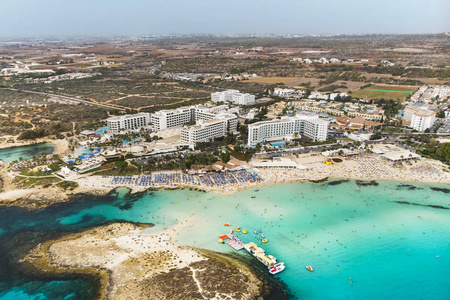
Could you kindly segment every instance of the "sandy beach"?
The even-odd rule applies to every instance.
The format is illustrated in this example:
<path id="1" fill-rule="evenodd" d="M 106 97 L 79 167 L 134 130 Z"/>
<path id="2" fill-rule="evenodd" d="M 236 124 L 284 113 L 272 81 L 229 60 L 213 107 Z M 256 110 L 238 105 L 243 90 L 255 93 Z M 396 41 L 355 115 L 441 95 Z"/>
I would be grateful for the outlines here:
<path id="1" fill-rule="evenodd" d="M 132 193 L 142 192 L 151 189 L 194 189 L 224 195 L 229 195 L 242 190 L 265 185 L 306 181 L 319 181 L 328 178 L 363 180 L 389 180 L 409 182 L 450 183 L 449 167 L 438 161 L 428 159 L 424 159 L 402 165 L 391 165 L 375 154 L 367 154 L 355 156 L 349 158 L 339 157 L 343 161 L 329 165 L 325 164 L 326 157 L 315 154 L 307 154 L 290 158 L 307 169 L 254 169 L 254 174 L 252 175 L 244 171 L 220 174 L 187 175 L 177 171 L 170 171 L 156 172 L 145 175 L 123 176 L 95 176 L 83 175 L 71 180 L 75 181 L 80 185 L 72 191 L 63 191 L 55 187 L 49 188 L 36 188 L 25 190 L 13 190 L 10 184 L 11 174 L 6 174 L 3 170 L 3 176 L 5 184 L 4 192 L 0 194 L 0 203 L 8 205 L 18 205 L 33 208 L 44 207 L 55 203 L 69 200 L 70 196 L 81 193 L 95 195 L 105 195 L 116 188 L 123 187 L 129 188 Z"/>
<path id="2" fill-rule="evenodd" d="M 310 155 L 292 159 L 305 166 L 308 169 L 255 169 L 256 174 L 262 178 L 262 182 L 236 182 L 232 183 L 207 185 L 203 184 L 197 184 L 198 181 L 186 182 L 165 182 L 153 184 L 152 186 L 139 184 L 140 176 L 128 176 L 131 180 L 116 182 L 113 176 L 93 176 L 81 178 L 77 181 L 80 186 L 79 191 L 87 192 L 91 189 L 98 190 L 111 190 L 118 187 L 128 187 L 133 192 L 141 192 L 151 188 L 162 188 L 166 189 L 181 188 L 193 188 L 215 193 L 228 195 L 244 189 L 253 188 L 263 185 L 294 182 L 322 180 L 326 178 L 336 178 L 362 180 L 388 180 L 412 182 L 450 183 L 450 173 L 443 170 L 447 167 L 433 160 L 423 160 L 400 166 L 391 165 L 376 155 L 368 154 L 349 158 L 341 158 L 342 162 L 329 165 L 324 163 L 326 158 L 320 155 Z M 163 172 L 167 174 L 182 174 L 179 172 Z M 158 172 L 151 175 L 153 176 L 163 174 Z"/>

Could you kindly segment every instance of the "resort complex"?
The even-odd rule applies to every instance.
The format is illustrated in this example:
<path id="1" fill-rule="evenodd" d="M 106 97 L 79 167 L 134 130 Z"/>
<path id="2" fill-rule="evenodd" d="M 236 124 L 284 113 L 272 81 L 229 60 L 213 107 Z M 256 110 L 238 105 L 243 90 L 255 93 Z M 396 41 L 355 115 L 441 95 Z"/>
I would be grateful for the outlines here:
<path id="1" fill-rule="evenodd" d="M 93 2 L 87 7 L 43 0 L 29 9 L 9 0 L 1 23 L 8 35 L 0 38 L 0 300 L 181 299 L 274 299 L 278 300 L 357 299 L 449 299 L 450 214 L 450 101 L 447 33 L 425 34 L 338 34 L 307 19 L 324 9 L 311 2 L 305 14 L 300 1 L 283 6 L 247 0 L 239 8 L 209 0 L 207 5 L 141 1 L 110 5 Z M 410 5 L 403 12 L 403 30 L 382 18 L 382 9 L 395 12 L 396 4 L 368 6 L 363 2 L 353 3 L 327 21 L 342 29 L 343 15 L 352 13 L 351 9 L 366 9 L 355 31 L 365 31 L 370 18 L 393 31 L 410 30 L 423 21 L 433 28 L 426 10 L 432 10 L 433 20 L 449 20 L 439 3 Z M 71 26 L 70 33 L 89 28 L 89 32 L 73 37 L 65 34 L 57 13 L 63 11 L 75 16 L 80 26 Z M 276 34 L 277 28 L 291 22 L 285 33 L 318 25 L 331 34 Z M 22 39 L 10 34 L 26 29 L 30 34 L 43 25 L 45 33 Z M 262 34 L 264 26 L 251 27 L 255 20 L 267 19 L 273 34 Z M 195 34 L 153 34 L 153 30 L 184 32 L 200 25 Z M 115 36 L 93 37 L 103 33 L 97 26 L 110 20 L 106 27 Z M 208 31 L 234 27 L 238 33 L 212 34 Z M 418 5 L 423 12 L 420 18 L 409 14 Z M 29 26 L 15 24 L 26 13 Z M 121 35 L 138 25 L 135 35 Z M 222 21 L 208 24 L 206 15 Z M 329 1 L 328 10 L 341 4 Z M 88 20 L 95 15 L 95 26 Z"/>

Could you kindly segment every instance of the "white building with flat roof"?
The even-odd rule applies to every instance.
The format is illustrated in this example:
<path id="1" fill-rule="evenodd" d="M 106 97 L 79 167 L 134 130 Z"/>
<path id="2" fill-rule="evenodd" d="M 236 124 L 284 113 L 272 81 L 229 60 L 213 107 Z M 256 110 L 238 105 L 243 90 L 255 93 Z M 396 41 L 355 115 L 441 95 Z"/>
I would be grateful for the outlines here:
<path id="1" fill-rule="evenodd" d="M 231 102 L 238 105 L 251 105 L 255 103 L 255 95 L 253 95 L 246 93 L 238 93 L 232 95 L 232 99 Z"/>
<path id="2" fill-rule="evenodd" d="M 107 127 L 109 132 L 114 133 L 119 133 L 120 131 L 133 130 L 139 129 L 148 126 L 150 121 L 150 117 L 149 113 L 137 113 L 139 114 L 128 115 L 124 115 L 111 117 L 107 119 Z"/>
<path id="3" fill-rule="evenodd" d="M 274 87 L 273 95 L 281 97 L 288 97 L 295 93 L 297 91 L 293 89 L 275 88 Z"/>
<path id="4" fill-rule="evenodd" d="M 178 127 L 183 125 L 193 120 L 194 119 L 193 112 L 191 107 L 182 107 L 184 108 L 179 108 L 171 110 L 161 110 L 151 114 L 150 117 L 150 121 L 152 124 L 154 131 L 156 132 L 170 128 Z"/>
<path id="5" fill-rule="evenodd" d="M 226 106 L 218 106 L 209 108 L 199 105 L 194 106 L 186 107 L 170 110 L 164 110 L 158 111 L 150 115 L 150 122 L 152 123 L 153 129 L 156 132 L 167 129 L 184 126 L 188 123 L 192 122 L 196 122 L 200 120 L 206 121 L 216 119 L 223 115 L 229 115 L 226 111 Z"/>
<path id="6" fill-rule="evenodd" d="M 209 120 L 198 120 L 196 125 L 192 126 L 187 126 L 181 130 L 181 141 L 188 143 L 190 145 L 194 145 L 199 142 L 207 142 L 214 138 L 224 136 L 229 131 L 233 131 L 237 130 L 237 116 L 230 114 L 226 115 L 224 114 L 222 115 L 218 115 L 215 119 Z"/>
<path id="7" fill-rule="evenodd" d="M 410 126 L 412 128 L 418 131 L 424 131 L 429 128 L 431 128 L 435 121 L 435 118 L 436 112 L 431 111 L 422 109 L 420 109 L 412 115 Z"/>
<path id="8" fill-rule="evenodd" d="M 234 90 L 230 89 L 232 90 L 228 90 L 220 92 L 216 92 L 211 94 L 211 101 L 215 103 L 231 101 L 234 94 L 237 94 L 241 92 L 238 90 Z"/>
<path id="9" fill-rule="evenodd" d="M 304 135 L 316 141 L 325 141 L 327 138 L 329 122 L 318 117 L 318 115 L 298 115 L 294 117 L 285 117 L 285 118 L 268 121 L 257 122 L 248 126 L 248 146 L 254 146 L 261 142 L 265 142 L 266 139 L 276 137 L 281 137 L 298 133 L 296 134 Z"/>

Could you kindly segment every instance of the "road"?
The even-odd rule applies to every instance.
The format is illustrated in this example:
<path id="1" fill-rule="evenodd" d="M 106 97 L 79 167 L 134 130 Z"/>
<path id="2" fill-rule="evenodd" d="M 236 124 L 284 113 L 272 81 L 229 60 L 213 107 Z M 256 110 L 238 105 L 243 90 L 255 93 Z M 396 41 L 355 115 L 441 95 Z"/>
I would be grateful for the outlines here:
<path id="1" fill-rule="evenodd" d="M 10 88 L 5 88 L 14 91 L 24 92 L 42 95 L 45 96 L 55 97 L 65 101 L 80 103 L 82 104 L 94 106 L 110 109 L 122 111 L 126 111 L 125 109 L 112 106 L 108 105 L 84 100 L 73 97 L 65 96 L 54 94 L 42 92 L 40 92 L 25 90 Z"/>

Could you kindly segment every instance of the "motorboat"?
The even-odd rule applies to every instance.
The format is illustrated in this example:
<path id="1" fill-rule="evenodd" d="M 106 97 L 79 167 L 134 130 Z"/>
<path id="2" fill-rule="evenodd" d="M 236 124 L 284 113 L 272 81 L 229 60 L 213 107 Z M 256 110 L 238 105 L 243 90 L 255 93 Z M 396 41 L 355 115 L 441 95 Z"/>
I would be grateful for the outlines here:
<path id="1" fill-rule="evenodd" d="M 306 266 L 306 270 L 307 269 L 312 272 L 314 269 L 310 266 Z"/>
<path id="2" fill-rule="evenodd" d="M 262 233 L 261 236 L 262 238 L 266 238 L 265 237 Z"/>
<path id="3" fill-rule="evenodd" d="M 278 263 L 274 265 L 269 267 L 269 273 L 273 275 L 277 274 L 281 272 L 285 269 L 285 267 L 284 263 Z"/>
<path id="4" fill-rule="evenodd" d="M 272 267 L 277 267 L 285 264 L 283 263 L 285 262 L 281 262 L 277 263 L 273 265 L 268 267 L 270 269 Z"/>

